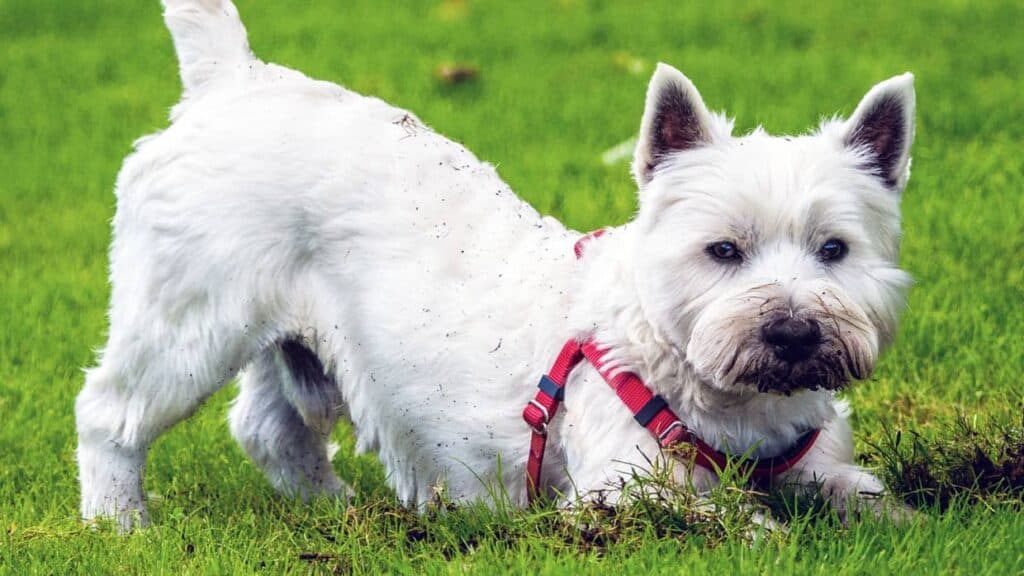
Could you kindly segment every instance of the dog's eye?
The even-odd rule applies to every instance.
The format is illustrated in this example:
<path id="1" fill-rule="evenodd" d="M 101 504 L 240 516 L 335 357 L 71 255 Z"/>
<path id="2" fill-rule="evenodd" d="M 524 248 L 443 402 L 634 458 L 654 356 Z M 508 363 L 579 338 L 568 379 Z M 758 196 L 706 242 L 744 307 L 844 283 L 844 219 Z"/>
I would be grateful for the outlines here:
<path id="1" fill-rule="evenodd" d="M 712 243 L 707 247 L 707 251 L 711 256 L 720 261 L 737 262 L 742 259 L 742 254 L 734 243 L 726 241 Z"/>
<path id="2" fill-rule="evenodd" d="M 820 248 L 818 252 L 819 259 L 824 262 L 830 262 L 837 261 L 843 258 L 848 251 L 847 245 L 841 240 L 833 238 L 826 241 Z"/>

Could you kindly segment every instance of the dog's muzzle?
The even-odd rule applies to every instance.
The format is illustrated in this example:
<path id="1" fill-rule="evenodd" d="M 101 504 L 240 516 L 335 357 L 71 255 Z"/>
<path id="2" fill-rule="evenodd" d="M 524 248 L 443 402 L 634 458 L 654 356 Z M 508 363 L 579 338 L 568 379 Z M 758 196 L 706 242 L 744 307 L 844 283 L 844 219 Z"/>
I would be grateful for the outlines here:
<path id="1" fill-rule="evenodd" d="M 754 386 L 761 392 L 772 392 L 788 395 L 799 390 L 815 390 L 819 389 L 838 390 L 848 385 L 852 378 L 859 378 L 853 367 L 849 351 L 837 337 L 826 337 L 816 319 L 799 317 L 786 314 L 771 318 L 761 328 L 761 350 L 739 380 Z"/>

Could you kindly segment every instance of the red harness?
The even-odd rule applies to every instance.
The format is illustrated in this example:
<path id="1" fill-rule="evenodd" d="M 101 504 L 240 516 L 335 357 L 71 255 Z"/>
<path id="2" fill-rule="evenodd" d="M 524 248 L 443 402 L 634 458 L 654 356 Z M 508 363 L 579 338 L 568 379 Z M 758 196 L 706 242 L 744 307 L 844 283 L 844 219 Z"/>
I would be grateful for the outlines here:
<path id="1" fill-rule="evenodd" d="M 605 352 L 590 340 L 581 342 L 571 338 L 563 347 L 549 372 L 541 378 L 535 398 L 528 403 L 523 412 L 523 418 L 533 431 L 527 467 L 527 479 L 528 495 L 531 500 L 539 493 L 542 466 L 546 445 L 548 427 L 564 398 L 565 386 L 573 369 L 585 360 L 591 363 L 631 412 L 638 423 L 646 428 L 665 450 L 687 444 L 693 452 L 693 463 L 714 473 L 725 468 L 729 456 L 714 449 L 685 426 L 660 395 L 654 394 L 637 375 L 629 372 L 616 372 L 603 361 Z M 744 461 L 755 481 L 764 482 L 791 468 L 804 457 L 820 434 L 819 428 L 806 433 L 786 453 L 772 458 Z M 582 238 L 576 243 L 575 250 L 577 258 L 581 256 L 586 243 L 604 233 L 600 230 Z"/>

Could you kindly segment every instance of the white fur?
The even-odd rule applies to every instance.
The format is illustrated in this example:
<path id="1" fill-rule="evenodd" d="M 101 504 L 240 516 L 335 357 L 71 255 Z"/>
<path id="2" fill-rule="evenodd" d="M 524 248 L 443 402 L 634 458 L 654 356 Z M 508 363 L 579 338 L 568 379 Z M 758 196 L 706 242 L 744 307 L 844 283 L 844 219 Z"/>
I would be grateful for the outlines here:
<path id="1" fill-rule="evenodd" d="M 852 463 L 852 440 L 844 411 L 829 391 L 763 394 L 735 381 L 721 359 L 744 348 L 757 326 L 751 296 L 840 316 L 865 376 L 894 332 L 908 278 L 897 268 L 900 198 L 861 167 L 865 152 L 842 146 L 850 125 L 830 122 L 816 134 L 785 141 L 756 132 L 736 139 L 724 118 L 707 113 L 690 81 L 672 68 L 660 66 L 652 82 L 637 156 L 647 154 L 652 100 L 664 87 L 683 86 L 701 109 L 708 145 L 664 159 L 650 178 L 642 178 L 637 219 L 592 243 L 580 262 L 571 249 L 579 234 L 533 209 L 514 194 L 492 168 L 403 110 L 253 58 L 230 0 L 166 0 L 166 17 L 181 61 L 184 95 L 166 131 L 140 139 L 119 174 L 110 265 L 112 288 L 108 342 L 77 401 L 83 517 L 115 516 L 124 529 L 146 520 L 141 481 L 148 445 L 244 368 L 240 395 L 231 411 L 231 432 L 281 492 L 300 495 L 348 493 L 330 468 L 328 435 L 338 416 L 354 424 L 358 451 L 376 451 L 399 498 L 410 504 L 423 504 L 439 482 L 458 500 L 485 498 L 496 480 L 514 502 L 526 502 L 524 473 L 529 431 L 519 414 L 566 338 L 594 335 L 624 369 L 636 370 L 709 443 L 736 452 L 779 453 L 807 428 L 825 427 L 825 435 L 792 478 L 806 484 L 824 481 L 839 505 L 860 490 L 881 491 L 879 482 Z M 552 433 L 544 474 L 547 490 L 568 495 L 604 488 L 657 455 L 656 444 L 588 365 L 571 376 L 564 412 Z M 758 254 L 743 271 L 723 271 L 702 252 L 707 242 L 750 232 Z M 800 246 L 839 233 L 850 243 L 850 256 L 833 270 L 824 269 Z M 326 375 L 294 368 L 287 351 L 311 349 Z M 701 489 L 715 482 L 714 475 L 698 470 L 692 479 Z M 908 75 L 896 81 L 913 105 Z"/>

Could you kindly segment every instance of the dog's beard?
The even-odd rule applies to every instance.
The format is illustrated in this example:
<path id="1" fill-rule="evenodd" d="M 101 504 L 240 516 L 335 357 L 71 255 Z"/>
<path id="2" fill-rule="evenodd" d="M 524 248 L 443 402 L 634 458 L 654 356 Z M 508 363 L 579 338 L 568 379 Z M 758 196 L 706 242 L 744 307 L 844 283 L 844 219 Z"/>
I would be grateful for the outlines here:
<path id="1" fill-rule="evenodd" d="M 736 351 L 734 365 L 724 372 L 725 379 L 738 384 L 748 385 L 763 393 L 779 393 L 788 395 L 798 390 L 814 390 L 823 389 L 837 391 L 844 389 L 854 380 L 859 380 L 866 377 L 847 345 L 837 338 L 824 342 L 816 354 L 806 360 L 791 363 L 779 360 L 772 351 L 759 342 L 752 343 L 742 351 Z M 740 359 L 745 354 L 747 358 Z"/>
<path id="2" fill-rule="evenodd" d="M 800 294 L 780 295 L 777 285 L 760 286 L 714 301 L 698 318 L 686 350 L 686 358 L 701 378 L 715 387 L 726 389 L 745 387 L 764 393 L 791 394 L 800 390 L 842 390 L 854 381 L 867 378 L 874 367 L 878 351 L 878 337 L 873 325 L 859 307 L 833 286 L 816 285 L 803 288 Z M 793 314 L 817 323 L 821 330 L 821 342 L 808 357 L 793 361 L 783 360 L 761 336 L 765 321 L 779 314 Z"/>

